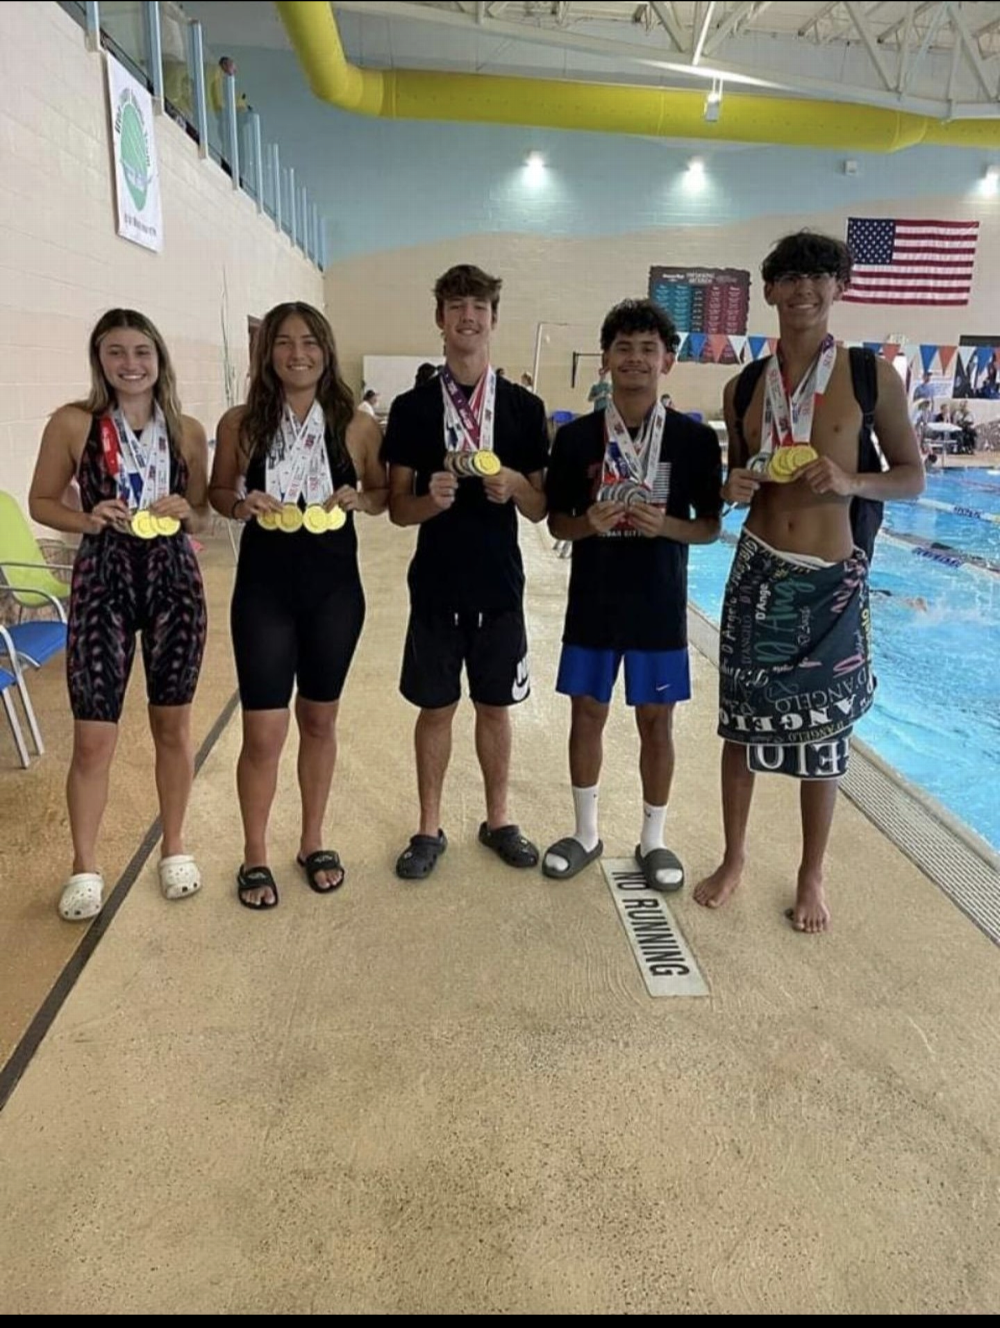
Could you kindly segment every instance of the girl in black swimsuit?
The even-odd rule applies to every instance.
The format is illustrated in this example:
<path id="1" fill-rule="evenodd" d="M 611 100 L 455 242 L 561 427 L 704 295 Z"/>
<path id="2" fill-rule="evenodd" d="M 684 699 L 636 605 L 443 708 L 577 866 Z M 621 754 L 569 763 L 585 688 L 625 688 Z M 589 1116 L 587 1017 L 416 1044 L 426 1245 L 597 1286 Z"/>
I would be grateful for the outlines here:
<path id="1" fill-rule="evenodd" d="M 231 612 L 231 626 L 243 717 L 243 744 L 236 773 L 245 840 L 244 860 L 236 878 L 239 902 L 257 910 L 276 906 L 279 892 L 268 865 L 266 834 L 280 757 L 288 731 L 290 699 L 297 684 L 296 711 L 300 740 L 298 771 L 303 810 L 298 862 L 312 888 L 323 894 L 339 888 L 346 876 L 337 853 L 323 847 L 323 824 L 336 758 L 336 723 L 339 699 L 364 623 L 365 604 L 358 566 L 355 512 L 378 515 L 388 500 L 385 468 L 380 461 L 381 431 L 372 416 L 354 409 L 352 394 L 340 377 L 332 329 L 322 314 L 305 303 L 287 303 L 269 311 L 257 332 L 247 404 L 228 411 L 219 423 L 210 497 L 219 513 L 244 524 Z"/>
<path id="2" fill-rule="evenodd" d="M 67 640 L 67 676 L 74 722 L 74 744 L 67 789 L 74 854 L 73 872 L 60 897 L 60 914 L 69 921 L 95 917 L 102 905 L 103 882 L 96 860 L 97 837 L 107 800 L 109 771 L 117 740 L 118 724 L 139 634 L 141 638 L 163 832 L 160 883 L 165 897 L 176 900 L 196 892 L 201 882 L 197 866 L 183 848 L 182 827 L 194 773 L 189 717 L 205 644 L 206 610 L 200 571 L 188 534 L 200 528 L 207 515 L 207 445 L 201 424 L 180 413 L 172 367 L 162 337 L 145 316 L 133 310 L 111 309 L 99 320 L 90 337 L 92 388 L 88 400 L 59 408 L 46 426 L 29 497 L 30 514 L 39 524 L 84 535 L 74 565 Z M 75 475 L 82 509 L 77 511 L 63 500 Z"/>

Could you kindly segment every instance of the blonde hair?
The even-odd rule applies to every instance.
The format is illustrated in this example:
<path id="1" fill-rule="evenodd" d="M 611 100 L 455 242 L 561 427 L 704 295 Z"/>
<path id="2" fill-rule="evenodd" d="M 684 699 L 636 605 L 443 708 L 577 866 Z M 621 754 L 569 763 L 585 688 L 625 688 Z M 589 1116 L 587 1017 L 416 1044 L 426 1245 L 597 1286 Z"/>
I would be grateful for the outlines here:
<path id="1" fill-rule="evenodd" d="M 91 389 L 87 399 L 73 403 L 91 415 L 102 415 L 117 404 L 117 399 L 103 371 L 99 354 L 101 342 L 113 330 L 123 328 L 134 330 L 147 337 L 155 347 L 158 361 L 158 375 L 153 390 L 154 399 L 162 409 L 171 443 L 175 450 L 179 448 L 182 436 L 181 410 L 173 367 L 165 342 L 154 324 L 142 313 L 132 309 L 116 308 L 107 311 L 98 321 L 91 333 L 88 345 L 91 376 Z"/>

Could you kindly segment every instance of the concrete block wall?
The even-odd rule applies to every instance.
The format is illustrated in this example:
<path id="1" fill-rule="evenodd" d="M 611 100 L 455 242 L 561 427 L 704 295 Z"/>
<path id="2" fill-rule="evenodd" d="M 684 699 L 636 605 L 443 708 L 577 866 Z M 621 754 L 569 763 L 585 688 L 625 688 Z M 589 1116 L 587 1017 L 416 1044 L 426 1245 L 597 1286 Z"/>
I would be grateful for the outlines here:
<path id="1" fill-rule="evenodd" d="M 215 164 L 200 158 L 194 141 L 165 115 L 157 118 L 156 135 L 163 205 L 164 249 L 157 255 L 117 236 L 104 56 L 87 51 L 82 29 L 56 4 L 35 2 L 0 5 L 0 486 L 24 501 L 46 417 L 58 406 L 87 392 L 87 339 L 94 322 L 108 306 L 137 307 L 161 329 L 173 357 L 185 411 L 202 421 L 210 438 L 226 402 L 223 365 L 223 321 L 242 393 L 248 361 L 247 320 L 285 299 L 302 299 L 323 307 L 324 289 L 322 276 Z"/>

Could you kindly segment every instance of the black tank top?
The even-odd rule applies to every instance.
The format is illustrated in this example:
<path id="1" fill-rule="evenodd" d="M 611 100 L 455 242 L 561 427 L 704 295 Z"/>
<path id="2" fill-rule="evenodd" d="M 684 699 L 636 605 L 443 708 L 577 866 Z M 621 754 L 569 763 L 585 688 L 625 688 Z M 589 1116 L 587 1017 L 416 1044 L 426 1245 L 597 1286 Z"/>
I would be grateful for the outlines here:
<path id="1" fill-rule="evenodd" d="M 314 535 L 303 528 L 293 533 L 264 530 L 254 519 L 247 523 L 240 544 L 239 564 L 241 572 L 264 576 L 268 579 L 302 575 L 318 562 L 327 574 L 334 565 L 338 576 L 357 575 L 357 538 L 353 512 L 346 512 L 346 524 L 338 530 Z M 331 430 L 327 427 L 325 440 L 334 490 L 344 486 L 356 487 L 358 480 L 356 468 L 345 446 L 339 454 L 335 449 Z M 256 456 L 249 464 L 246 475 L 246 491 L 266 491 L 266 464 L 263 456 Z M 299 506 L 304 509 L 306 500 L 300 497 Z"/>

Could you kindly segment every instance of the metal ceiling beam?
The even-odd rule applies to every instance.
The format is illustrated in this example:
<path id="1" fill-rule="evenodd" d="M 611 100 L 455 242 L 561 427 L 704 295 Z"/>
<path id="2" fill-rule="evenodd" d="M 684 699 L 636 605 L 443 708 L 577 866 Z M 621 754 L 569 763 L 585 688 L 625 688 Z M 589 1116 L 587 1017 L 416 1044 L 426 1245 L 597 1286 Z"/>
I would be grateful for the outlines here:
<path id="1" fill-rule="evenodd" d="M 805 37 L 813 27 L 818 30 L 818 25 L 828 14 L 837 9 L 843 0 L 831 0 L 831 2 L 825 4 L 806 21 L 798 30 L 797 36 L 801 37 Z"/>
<path id="2" fill-rule="evenodd" d="M 993 8 L 993 17 L 972 30 L 972 35 L 977 38 L 981 36 L 990 34 L 1000 27 L 1000 13 L 995 5 Z"/>
<path id="3" fill-rule="evenodd" d="M 668 33 L 677 51 L 683 52 L 687 50 L 687 45 L 684 32 L 675 15 L 672 4 L 666 3 L 662 0 L 651 0 L 650 6 L 662 26 Z"/>
<path id="4" fill-rule="evenodd" d="M 704 47 L 704 54 L 709 55 L 723 43 L 723 41 L 738 29 L 745 18 L 750 23 L 771 6 L 770 0 L 745 0 L 722 21 L 708 38 Z"/>
<path id="5" fill-rule="evenodd" d="M 918 5 L 914 8 L 912 4 L 908 4 L 906 14 L 900 19 L 884 28 L 878 38 L 879 44 L 884 44 L 899 31 L 914 19 L 922 16 L 932 10 L 942 11 L 946 6 L 943 0 L 926 0 L 928 2 Z"/>
<path id="6" fill-rule="evenodd" d="M 990 79 L 983 61 L 978 45 L 969 30 L 959 5 L 953 2 L 949 7 L 955 38 L 955 45 L 964 47 L 967 59 L 986 97 L 994 101 L 997 97 L 997 88 L 995 83 Z"/>
<path id="7" fill-rule="evenodd" d="M 830 26 L 820 39 L 818 44 L 825 45 L 835 41 L 849 40 L 854 27 L 853 22 L 849 14 L 842 14 L 838 13 L 830 17 Z M 879 1 L 862 8 L 865 18 L 869 20 L 890 0 L 877 0 Z"/>
<path id="8" fill-rule="evenodd" d="M 934 39 L 949 8 L 947 3 L 940 3 L 933 14 L 920 46 L 914 58 L 909 64 L 906 79 L 901 90 L 904 91 L 908 87 L 924 59 L 931 43 Z M 924 5 L 924 10 L 931 7 Z"/>
<path id="9" fill-rule="evenodd" d="M 853 0 L 847 0 L 846 9 L 863 43 L 868 54 L 880 77 L 884 86 L 888 90 L 894 90 L 894 83 L 883 60 L 865 15 L 860 5 Z"/>
<path id="10" fill-rule="evenodd" d="M 576 31 L 572 26 L 561 30 L 532 23 L 490 19 L 481 29 L 472 15 L 399 0 L 379 0 L 377 17 L 422 22 L 463 29 L 472 34 L 511 39 L 532 46 L 553 46 L 563 50 L 579 50 L 611 60 L 622 60 L 650 69 L 704 81 L 721 76 L 730 83 L 774 91 L 785 91 L 811 97 L 885 108 L 938 118 L 969 119 L 1000 117 L 996 102 L 970 101 L 949 106 L 943 97 L 915 96 L 871 86 L 864 87 L 834 79 L 815 78 L 778 71 L 765 72 L 737 62 L 716 60 L 694 67 L 685 59 L 671 58 L 669 51 L 654 57 L 647 46 L 594 37 Z M 337 9 L 372 15 L 374 9 L 362 0 L 337 0 Z"/>
<path id="11" fill-rule="evenodd" d="M 710 0 L 706 7 L 693 45 L 691 63 L 695 66 L 700 63 L 706 40 L 717 5 L 717 0 Z"/>

